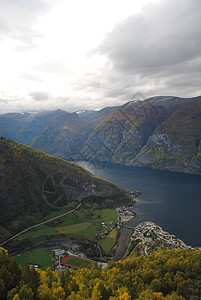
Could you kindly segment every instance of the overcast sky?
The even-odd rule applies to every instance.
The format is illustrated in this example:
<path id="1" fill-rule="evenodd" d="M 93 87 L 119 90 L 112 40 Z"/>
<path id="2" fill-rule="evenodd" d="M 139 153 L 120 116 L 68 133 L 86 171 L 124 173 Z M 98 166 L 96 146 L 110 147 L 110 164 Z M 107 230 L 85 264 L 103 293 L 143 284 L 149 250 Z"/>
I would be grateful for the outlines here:
<path id="1" fill-rule="evenodd" d="M 0 113 L 18 111 L 43 110 L 60 108 L 69 111 L 73 111 L 81 109 L 96 109 L 113 105 L 119 105 L 135 97 L 137 93 L 142 95 L 142 99 L 157 95 L 171 95 L 188 97 L 201 95 L 201 0 L 196 0 L 0 0 Z"/>

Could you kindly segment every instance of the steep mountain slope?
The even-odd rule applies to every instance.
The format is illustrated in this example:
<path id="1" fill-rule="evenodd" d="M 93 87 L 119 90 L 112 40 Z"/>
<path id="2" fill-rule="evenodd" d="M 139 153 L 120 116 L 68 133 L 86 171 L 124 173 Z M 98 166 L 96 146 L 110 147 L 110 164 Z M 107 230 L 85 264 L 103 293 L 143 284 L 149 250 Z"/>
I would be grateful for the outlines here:
<path id="1" fill-rule="evenodd" d="M 41 135 L 44 130 L 53 119 L 60 115 L 64 113 L 64 111 L 58 109 L 58 110 L 53 111 L 49 112 L 39 113 L 36 115 L 35 116 L 32 121 L 21 128 L 17 133 L 14 138 L 17 141 L 26 145 L 31 145 L 34 141 L 37 138 Z M 9 138 L 11 137 L 9 136 L 4 136 Z"/>
<path id="2" fill-rule="evenodd" d="M 44 151 L 52 155 L 55 155 L 64 158 L 69 158 L 79 151 L 80 148 L 86 139 L 88 135 L 89 126 L 84 122 L 79 119 L 76 113 L 70 113 L 64 112 L 50 121 L 43 131 L 30 145 L 36 148 Z"/>
<path id="3" fill-rule="evenodd" d="M 166 169 L 197 174 L 201 174 L 201 97 L 197 97 L 192 99 L 183 105 L 176 111 L 164 122 L 159 126 L 158 126 L 145 145 L 134 159 L 130 161 L 130 165 L 145 166 L 149 166 L 157 168 Z"/>
<path id="4" fill-rule="evenodd" d="M 173 97 L 156 97 L 141 101 L 131 101 L 120 107 L 106 117 L 94 130 L 90 135 L 87 141 L 84 145 L 81 151 L 82 155 L 89 159 L 127 164 L 132 160 L 146 143 L 149 138 L 157 127 L 172 115 L 172 113 L 179 109 L 187 100 L 185 99 Z"/>
<path id="5" fill-rule="evenodd" d="M 18 142 L 29 145 L 53 155 L 56 155 L 63 158 L 71 158 L 80 148 L 85 141 L 89 134 L 93 129 L 95 125 L 88 124 L 80 119 L 76 113 L 68 113 L 58 109 L 59 110 L 35 114 L 28 118 L 29 114 L 16 114 L 0 115 L 0 131 L 4 137 L 11 138 Z"/>
<path id="6" fill-rule="evenodd" d="M 113 184 L 96 177 L 84 169 L 72 163 L 68 162 L 56 157 L 50 156 L 40 151 L 4 138 L 0 136 L 0 241 L 21 229 L 29 227 L 31 225 L 43 220 L 43 217 L 51 210 L 63 207 L 71 207 L 88 197 L 107 197 L 112 200 L 115 195 L 120 195 L 127 197 L 127 193 Z"/>
<path id="7" fill-rule="evenodd" d="M 77 112 L 79 118 L 83 121 L 91 124 L 92 125 L 98 124 L 103 121 L 106 116 L 107 118 L 107 116 L 118 108 L 119 107 L 116 106 L 112 107 L 106 107 L 102 109 L 97 111 L 91 110 L 89 110 Z"/>
<path id="8" fill-rule="evenodd" d="M 35 115 L 30 113 L 10 113 L 6 114 L 0 115 L 0 135 L 3 136 L 8 137 L 13 139 L 17 135 L 21 128 L 30 122 L 31 122 Z"/>

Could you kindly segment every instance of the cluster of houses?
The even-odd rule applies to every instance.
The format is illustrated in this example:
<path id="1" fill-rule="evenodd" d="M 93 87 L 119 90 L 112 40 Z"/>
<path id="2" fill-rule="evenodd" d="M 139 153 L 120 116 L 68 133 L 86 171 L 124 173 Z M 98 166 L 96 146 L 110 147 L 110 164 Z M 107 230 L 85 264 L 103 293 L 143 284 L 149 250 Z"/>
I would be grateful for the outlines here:
<path id="1" fill-rule="evenodd" d="M 105 228 L 105 231 L 103 232 L 96 233 L 96 239 L 99 240 L 105 238 L 115 227 L 120 228 L 120 226 L 119 222 L 117 223 L 116 223 L 113 221 L 112 221 L 108 223 L 102 222 L 101 223 L 102 227 Z"/>
<path id="2" fill-rule="evenodd" d="M 121 222 L 127 222 L 133 218 L 134 217 L 134 213 L 130 211 L 128 206 L 121 206 L 123 207 L 116 208 L 116 212 L 118 213 L 121 220 Z"/>
<path id="3" fill-rule="evenodd" d="M 152 249 L 153 249 L 153 246 L 158 246 L 163 245 L 168 248 L 173 249 L 183 248 L 184 249 L 190 248 L 191 249 L 192 247 L 186 245 L 182 240 L 178 239 L 173 235 L 172 235 L 167 232 L 163 231 L 161 227 L 151 222 L 143 222 L 137 226 L 131 236 L 131 245 L 133 242 L 137 243 L 135 247 L 139 249 L 141 254 L 146 255 L 150 254 Z"/>

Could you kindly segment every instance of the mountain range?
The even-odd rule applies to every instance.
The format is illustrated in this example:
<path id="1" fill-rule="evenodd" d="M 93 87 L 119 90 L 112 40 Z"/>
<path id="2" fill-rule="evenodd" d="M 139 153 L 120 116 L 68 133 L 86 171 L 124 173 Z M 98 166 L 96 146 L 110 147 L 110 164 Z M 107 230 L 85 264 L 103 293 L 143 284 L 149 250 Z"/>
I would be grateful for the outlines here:
<path id="1" fill-rule="evenodd" d="M 90 110 L 71 113 L 60 110 L 35 114 L 29 113 L 20 114 L 20 113 L 0 115 L 0 135 L 13 139 L 18 142 L 28 145 L 52 155 L 58 156 L 65 159 L 81 159 L 93 161 L 109 162 L 132 166 L 147 167 L 196 174 L 201 174 L 201 97 L 187 98 L 183 98 L 167 96 L 159 96 L 140 101 L 136 100 L 128 102 L 121 106 L 106 107 L 98 111 Z"/>

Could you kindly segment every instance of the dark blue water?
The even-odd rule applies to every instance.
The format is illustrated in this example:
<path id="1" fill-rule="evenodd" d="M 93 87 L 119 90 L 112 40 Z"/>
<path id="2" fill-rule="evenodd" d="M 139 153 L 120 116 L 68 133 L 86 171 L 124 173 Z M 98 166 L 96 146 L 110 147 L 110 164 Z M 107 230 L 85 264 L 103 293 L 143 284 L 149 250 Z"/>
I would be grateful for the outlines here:
<path id="1" fill-rule="evenodd" d="M 134 223 L 149 220 L 159 225 L 165 230 L 172 234 L 174 234 L 183 240 L 187 244 L 193 246 L 201 246 L 201 176 L 178 173 L 142 168 L 135 168 L 111 164 L 91 163 L 83 161 L 77 163 L 87 169 L 95 175 L 108 180 L 126 189 L 135 189 L 140 190 L 143 194 L 139 197 L 140 202 L 135 209 L 138 215 L 137 219 L 130 222 Z"/>

